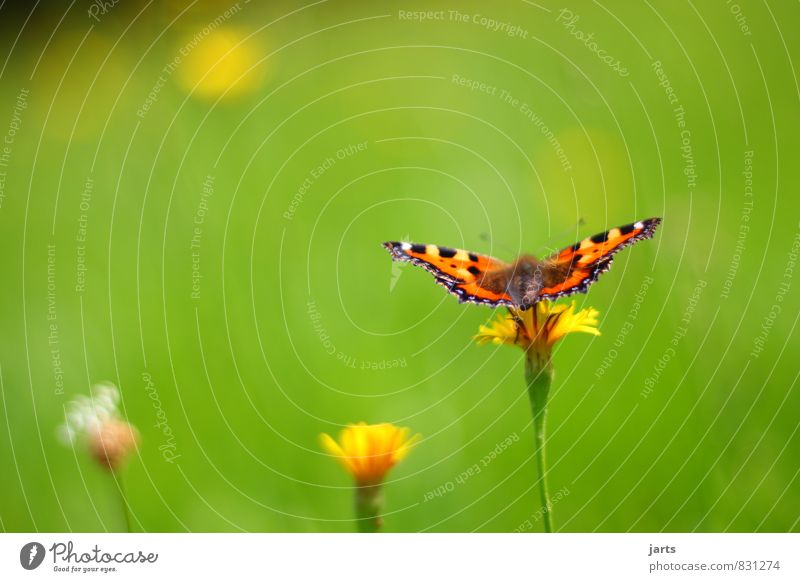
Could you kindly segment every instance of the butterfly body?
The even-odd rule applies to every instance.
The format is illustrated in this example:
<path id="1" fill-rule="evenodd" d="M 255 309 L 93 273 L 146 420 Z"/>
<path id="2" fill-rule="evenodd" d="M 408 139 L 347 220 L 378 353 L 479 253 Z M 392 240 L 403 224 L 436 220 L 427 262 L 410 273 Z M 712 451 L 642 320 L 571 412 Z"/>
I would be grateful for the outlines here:
<path id="1" fill-rule="evenodd" d="M 496 293 L 508 295 L 516 305 L 521 305 L 525 303 L 525 298 L 533 297 L 543 285 L 542 264 L 537 258 L 531 255 L 524 255 L 509 265 L 486 272 L 479 279 L 478 284 L 482 287 L 490 290 Z"/>
<path id="2" fill-rule="evenodd" d="M 492 306 L 507 306 L 525 310 L 543 300 L 552 300 L 559 297 L 587 291 L 589 286 L 604 272 L 610 268 L 614 253 L 640 240 L 651 238 L 661 219 L 651 218 L 594 235 L 541 260 L 531 255 L 522 255 L 512 263 L 464 250 L 435 245 L 403 242 L 386 242 L 383 246 L 390 251 L 394 260 L 410 262 L 426 269 L 434 275 L 436 282 L 458 297 L 460 302 L 470 302 Z"/>

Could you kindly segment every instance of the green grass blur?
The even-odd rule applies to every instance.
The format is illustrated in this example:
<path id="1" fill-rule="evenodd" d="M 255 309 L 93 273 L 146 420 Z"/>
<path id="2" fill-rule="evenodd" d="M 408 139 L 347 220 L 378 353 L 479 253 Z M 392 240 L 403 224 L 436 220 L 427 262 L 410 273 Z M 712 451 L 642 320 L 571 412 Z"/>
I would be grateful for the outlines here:
<path id="1" fill-rule="evenodd" d="M 476 346 L 470 338 L 494 311 L 456 302 L 418 268 L 392 266 L 382 240 L 432 242 L 511 259 L 522 251 L 543 254 L 605 229 L 651 216 L 665 218 L 655 238 L 618 254 L 614 268 L 577 303 L 599 309 L 602 336 L 572 335 L 560 343 L 555 356 L 556 380 L 549 410 L 549 479 L 556 527 L 563 531 L 797 531 L 800 517 L 797 268 L 799 144 L 798 37 L 789 28 L 800 16 L 797 3 L 685 3 L 618 1 L 569 5 L 576 21 L 551 2 L 465 3 L 450 4 L 406 3 L 119 3 L 95 20 L 82 9 L 44 8 L 3 19 L 0 41 L 0 139 L 4 139 L 0 227 L 5 279 L 0 288 L 0 528 L 5 531 L 116 531 L 124 527 L 114 483 L 82 450 L 65 448 L 54 435 L 69 400 L 103 379 L 120 386 L 125 416 L 142 432 L 141 450 L 122 473 L 137 529 L 149 531 L 353 531 L 350 481 L 341 467 L 321 451 L 317 436 L 353 421 L 395 422 L 425 436 L 386 484 L 386 531 L 540 531 L 530 415 L 518 349 Z M 442 10 L 441 18 L 419 22 L 399 11 Z M 489 463 L 481 461 L 509 436 L 519 439 Z M 604 54 L 619 60 L 624 72 L 602 62 Z"/>

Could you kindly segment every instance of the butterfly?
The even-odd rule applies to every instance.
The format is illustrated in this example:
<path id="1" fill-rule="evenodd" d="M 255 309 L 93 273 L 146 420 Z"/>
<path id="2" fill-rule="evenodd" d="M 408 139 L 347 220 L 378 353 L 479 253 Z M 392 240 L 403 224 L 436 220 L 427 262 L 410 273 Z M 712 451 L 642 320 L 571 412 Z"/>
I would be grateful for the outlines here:
<path id="1" fill-rule="evenodd" d="M 662 218 L 652 218 L 615 228 L 587 238 L 542 260 L 530 255 L 522 255 L 511 264 L 492 257 L 467 251 L 430 244 L 419 244 L 404 242 L 386 242 L 382 244 L 391 253 L 393 260 L 410 262 L 431 272 L 439 284 L 458 297 L 459 302 L 470 302 L 494 307 L 503 306 L 526 310 L 542 300 L 552 300 L 577 293 L 584 293 L 604 272 L 608 271 L 617 252 L 641 240 L 652 238 Z"/>

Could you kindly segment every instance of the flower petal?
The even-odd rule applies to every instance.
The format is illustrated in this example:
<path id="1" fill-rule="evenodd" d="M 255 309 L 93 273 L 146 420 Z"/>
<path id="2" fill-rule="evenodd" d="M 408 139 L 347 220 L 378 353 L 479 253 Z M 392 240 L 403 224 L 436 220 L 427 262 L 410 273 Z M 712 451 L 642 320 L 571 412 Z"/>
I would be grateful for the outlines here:
<path id="1" fill-rule="evenodd" d="M 341 461 L 359 485 L 374 485 L 382 482 L 389 470 L 407 455 L 410 446 L 419 440 L 420 434 L 408 439 L 409 428 L 401 428 L 389 423 L 370 425 L 361 422 L 357 424 L 351 424 L 341 431 L 339 443 L 325 433 L 320 435 L 321 444 L 324 449 Z"/>

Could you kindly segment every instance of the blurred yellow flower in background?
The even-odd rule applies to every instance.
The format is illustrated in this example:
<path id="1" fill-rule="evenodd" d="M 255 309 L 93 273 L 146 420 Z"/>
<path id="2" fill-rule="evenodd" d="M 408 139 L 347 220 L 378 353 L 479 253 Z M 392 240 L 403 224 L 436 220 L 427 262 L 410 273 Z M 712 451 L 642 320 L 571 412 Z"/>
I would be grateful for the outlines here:
<path id="1" fill-rule="evenodd" d="M 88 443 L 91 454 L 100 465 L 112 471 L 119 469 L 128 455 L 136 450 L 139 438 L 137 429 L 125 421 L 117 419 L 110 419 L 102 424 L 97 431 L 90 436 Z"/>
<path id="2" fill-rule="evenodd" d="M 120 396 L 115 385 L 108 383 L 102 383 L 93 386 L 89 397 L 81 395 L 72 400 L 66 408 L 65 421 L 58 429 L 58 433 L 64 443 L 72 445 L 79 441 L 83 442 L 94 459 L 100 466 L 111 471 L 118 470 L 130 454 L 136 451 L 139 438 L 138 429 L 120 418 L 118 407 Z"/>
<path id="3" fill-rule="evenodd" d="M 138 430 L 131 424 L 122 419 L 119 409 L 120 395 L 116 386 L 108 381 L 92 386 L 90 396 L 79 395 L 69 402 L 65 409 L 65 419 L 63 424 L 58 427 L 57 434 L 64 443 L 70 446 L 78 444 L 84 446 L 98 465 L 107 471 L 113 477 L 117 487 L 126 529 L 129 532 L 133 531 L 130 511 L 120 472 L 128 457 L 136 452 L 140 438 Z"/>
<path id="4" fill-rule="evenodd" d="M 375 485 L 381 483 L 390 469 L 407 455 L 409 450 L 420 438 L 419 434 L 409 438 L 410 429 L 398 427 L 390 423 L 384 423 L 371 425 L 361 422 L 350 425 L 341 431 L 339 443 L 324 432 L 320 437 L 323 448 L 329 453 L 337 458 L 353 477 L 359 486 Z"/>
<path id="5" fill-rule="evenodd" d="M 248 38 L 248 30 L 227 26 L 212 29 L 203 28 L 194 34 L 186 37 L 178 50 L 180 57 L 180 65 L 177 69 L 177 81 L 180 86 L 195 97 L 211 101 L 221 98 L 231 99 L 252 93 L 264 80 L 264 64 L 259 62 L 265 55 L 260 43 L 253 37 Z"/>
<path id="6" fill-rule="evenodd" d="M 410 429 L 398 427 L 390 423 L 384 423 L 371 425 L 362 422 L 355 424 L 351 424 L 341 431 L 339 442 L 323 432 L 320 436 L 322 447 L 330 454 L 338 459 L 355 480 L 355 507 L 360 532 L 377 532 L 383 522 L 380 516 L 383 506 L 382 484 L 389 470 L 406 457 L 411 447 L 415 445 L 421 437 L 418 433 L 410 438 Z"/>

